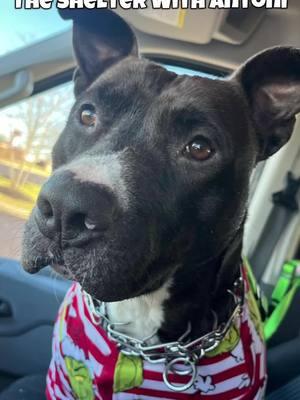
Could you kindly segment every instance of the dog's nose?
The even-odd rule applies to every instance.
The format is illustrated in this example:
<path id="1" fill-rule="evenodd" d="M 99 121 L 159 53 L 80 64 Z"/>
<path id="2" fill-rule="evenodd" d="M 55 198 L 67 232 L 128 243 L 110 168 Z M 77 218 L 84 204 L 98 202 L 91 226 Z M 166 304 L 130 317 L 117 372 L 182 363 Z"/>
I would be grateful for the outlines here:
<path id="1" fill-rule="evenodd" d="M 37 215 L 37 223 L 42 233 L 50 239 L 60 234 L 63 241 L 70 241 L 79 245 L 89 240 L 102 234 L 110 228 L 117 214 L 118 204 L 116 197 L 107 186 L 86 182 L 82 182 L 74 178 L 70 172 L 65 171 L 63 172 L 55 173 L 43 186 L 38 198 L 37 203 L 38 212 Z"/>

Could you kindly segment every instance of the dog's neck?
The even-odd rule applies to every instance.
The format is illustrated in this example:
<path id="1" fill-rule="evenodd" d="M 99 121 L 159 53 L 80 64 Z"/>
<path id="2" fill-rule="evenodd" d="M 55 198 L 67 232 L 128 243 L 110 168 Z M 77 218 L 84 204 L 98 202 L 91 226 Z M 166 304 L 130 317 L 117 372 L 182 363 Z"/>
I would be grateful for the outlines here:
<path id="1" fill-rule="evenodd" d="M 231 288 L 239 274 L 240 260 L 239 247 L 234 252 L 228 251 L 224 255 L 200 265 L 195 264 L 183 265 L 176 272 L 161 288 L 149 294 L 123 301 L 107 304 L 108 315 L 112 322 L 124 322 L 129 323 L 118 329 L 124 333 L 138 339 L 143 339 L 150 336 L 157 331 L 157 335 L 152 338 L 152 343 L 177 340 L 186 330 L 190 322 L 192 328 L 191 337 L 196 338 L 212 330 L 216 315 L 219 322 L 225 321 L 229 316 L 233 308 L 233 300 L 226 290 Z"/>
<path id="2" fill-rule="evenodd" d="M 113 322 L 129 323 L 130 324 L 119 327 L 120 331 L 130 336 L 141 340 L 155 333 L 150 342 L 152 344 L 159 342 L 160 340 L 156 333 L 164 323 L 166 316 L 165 303 L 171 296 L 171 290 L 172 280 L 169 280 L 159 289 L 151 293 L 134 298 L 118 302 L 111 303 L 107 303 L 107 312 L 110 319 Z"/>

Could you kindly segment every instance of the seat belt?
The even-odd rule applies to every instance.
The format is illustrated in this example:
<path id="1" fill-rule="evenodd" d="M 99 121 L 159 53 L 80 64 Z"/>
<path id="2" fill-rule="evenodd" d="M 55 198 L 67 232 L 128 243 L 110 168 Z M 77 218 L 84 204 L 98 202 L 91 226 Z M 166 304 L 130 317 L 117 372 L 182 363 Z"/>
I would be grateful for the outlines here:
<path id="1" fill-rule="evenodd" d="M 290 170 L 287 174 L 287 183 L 285 189 L 273 194 L 272 197 L 273 206 L 262 233 L 261 238 L 258 242 L 253 252 L 249 258 L 250 263 L 257 281 L 260 282 L 264 273 L 265 269 L 282 234 L 293 218 L 296 212 L 298 212 L 299 208 L 297 201 L 297 196 L 300 185 L 300 178 L 295 178 Z"/>
<path id="2" fill-rule="evenodd" d="M 261 312 L 263 322 L 265 339 L 268 341 L 275 334 L 285 317 L 297 291 L 300 286 L 300 260 L 293 260 L 285 262 L 282 267 L 278 281 L 274 288 L 269 301 L 261 291 L 257 282 L 260 282 L 266 267 L 280 238 L 299 209 L 297 197 L 300 186 L 300 178 L 295 178 L 290 170 L 287 174 L 287 183 L 284 189 L 272 195 L 273 207 L 263 230 L 262 236 L 250 258 L 250 263 L 245 259 L 245 264 L 247 268 L 250 284 Z"/>

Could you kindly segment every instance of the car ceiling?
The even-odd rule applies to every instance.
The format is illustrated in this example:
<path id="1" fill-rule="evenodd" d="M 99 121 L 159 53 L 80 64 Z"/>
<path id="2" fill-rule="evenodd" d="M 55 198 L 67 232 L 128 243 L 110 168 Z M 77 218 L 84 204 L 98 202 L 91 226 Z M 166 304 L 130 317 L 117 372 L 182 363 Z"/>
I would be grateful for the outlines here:
<path id="1" fill-rule="evenodd" d="M 148 27 L 139 15 L 139 11 L 122 11 L 118 12 L 135 26 L 139 28 L 138 36 L 141 49 L 144 54 L 195 62 L 227 70 L 232 70 L 249 57 L 265 48 L 280 45 L 300 46 L 300 0 L 289 0 L 289 9 L 265 10 L 261 9 L 227 10 L 210 10 L 203 21 L 200 14 L 205 10 L 188 10 L 189 15 L 199 15 L 199 18 L 186 18 L 187 29 L 192 40 L 199 43 L 190 43 L 177 39 L 156 36 L 161 32 L 167 37 L 168 29 L 150 20 Z M 229 31 L 227 36 L 219 34 L 220 28 L 230 17 L 230 13 L 234 14 L 236 21 L 241 21 L 239 29 L 241 33 L 245 30 L 249 30 L 250 34 L 240 38 L 242 43 L 237 44 L 227 43 L 232 39 Z M 253 24 L 253 31 L 248 27 L 244 30 L 243 21 L 245 25 Z M 149 34 L 151 24 L 156 35 Z M 148 33 L 141 32 L 141 27 L 144 31 L 143 26 L 147 28 Z M 212 35 L 203 35 L 203 30 Z M 170 26 L 170 37 L 174 32 Z M 186 29 L 181 29 L 183 37 Z M 176 31 L 177 36 L 181 34 Z M 251 17 L 247 21 L 247 16 Z"/>
<path id="2" fill-rule="evenodd" d="M 137 10 L 117 10 L 117 12 L 130 22 L 136 31 L 140 47 L 140 51 L 144 56 L 158 59 L 196 64 L 199 68 L 205 66 L 227 72 L 232 70 L 249 57 L 265 48 L 278 45 L 285 45 L 300 46 L 300 0 L 289 0 L 289 9 L 275 10 L 254 9 L 234 10 L 186 10 L 184 24 L 179 28 L 150 19 Z M 75 67 L 72 48 L 71 31 L 68 30 L 62 33 L 1 57 L 0 85 L 0 93 L 10 88 L 16 77 L 16 71 L 26 71 L 33 84 L 15 96 L 10 99 L 0 98 L 0 107 L 30 95 L 32 91 L 36 91 L 36 83 L 46 81 L 55 75 L 63 74 Z M 229 26 L 230 21 L 234 21 L 235 27 Z M 173 11 L 163 11 L 167 15 Z M 69 74 L 67 79 L 71 79 Z"/>

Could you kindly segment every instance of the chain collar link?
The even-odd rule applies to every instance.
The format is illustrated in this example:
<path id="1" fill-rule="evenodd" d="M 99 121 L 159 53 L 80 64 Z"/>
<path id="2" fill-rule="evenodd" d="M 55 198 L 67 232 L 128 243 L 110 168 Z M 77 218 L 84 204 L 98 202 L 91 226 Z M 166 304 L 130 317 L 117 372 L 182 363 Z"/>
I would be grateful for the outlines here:
<path id="1" fill-rule="evenodd" d="M 190 322 L 186 331 L 177 341 L 152 345 L 148 344 L 151 339 L 157 335 L 157 331 L 142 340 L 136 339 L 119 331 L 118 327 L 130 324 L 128 323 L 112 323 L 107 316 L 106 304 L 94 299 L 87 293 L 83 290 L 83 294 L 90 311 L 92 321 L 96 325 L 100 325 L 107 333 L 109 339 L 114 342 L 122 353 L 129 356 L 136 356 L 141 357 L 146 361 L 153 364 L 161 363 L 165 364 L 165 369 L 163 373 L 163 378 L 166 385 L 172 390 L 178 392 L 182 392 L 188 389 L 194 384 L 197 377 L 197 363 L 208 353 L 214 350 L 223 341 L 232 325 L 234 324 L 241 314 L 244 301 L 244 286 L 242 276 L 234 284 L 233 290 L 227 290 L 234 298 L 235 307 L 227 322 L 218 325 L 215 313 L 215 328 L 210 332 L 194 340 L 188 340 L 192 328 Z M 170 373 L 181 376 L 190 376 L 190 380 L 185 384 L 175 384 L 170 381 L 169 377 Z"/>

